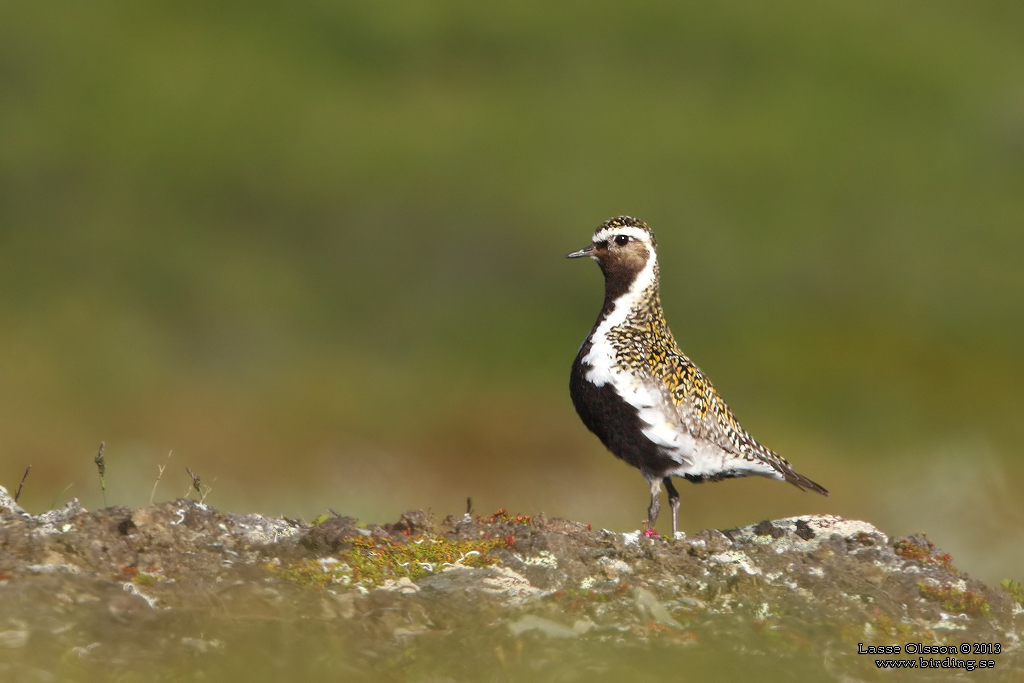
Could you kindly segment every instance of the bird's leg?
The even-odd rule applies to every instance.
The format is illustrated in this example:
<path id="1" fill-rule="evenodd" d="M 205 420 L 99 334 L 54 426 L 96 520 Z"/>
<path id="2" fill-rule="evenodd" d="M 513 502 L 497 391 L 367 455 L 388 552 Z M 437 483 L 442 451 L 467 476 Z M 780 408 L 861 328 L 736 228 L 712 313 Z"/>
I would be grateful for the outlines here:
<path id="1" fill-rule="evenodd" d="M 672 514 L 672 538 L 675 539 L 678 529 L 678 524 L 677 520 L 680 503 L 680 498 L 678 492 L 671 481 L 671 477 L 666 476 L 663 480 L 669 497 L 669 502 Z"/>
<path id="2" fill-rule="evenodd" d="M 653 530 L 660 510 L 660 504 L 659 497 L 661 486 L 661 482 L 656 479 L 650 480 L 651 500 L 648 511 L 647 530 Z"/>

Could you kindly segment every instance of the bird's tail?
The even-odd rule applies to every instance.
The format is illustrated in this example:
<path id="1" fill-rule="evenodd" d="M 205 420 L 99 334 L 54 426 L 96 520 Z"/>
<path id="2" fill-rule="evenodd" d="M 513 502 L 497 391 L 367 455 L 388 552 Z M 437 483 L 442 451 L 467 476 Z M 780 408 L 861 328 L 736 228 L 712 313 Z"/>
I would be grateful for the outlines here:
<path id="1" fill-rule="evenodd" d="M 810 490 L 828 497 L 828 490 L 806 477 L 798 473 L 790 466 L 788 462 L 782 461 L 780 471 L 786 481 L 803 490 Z"/>

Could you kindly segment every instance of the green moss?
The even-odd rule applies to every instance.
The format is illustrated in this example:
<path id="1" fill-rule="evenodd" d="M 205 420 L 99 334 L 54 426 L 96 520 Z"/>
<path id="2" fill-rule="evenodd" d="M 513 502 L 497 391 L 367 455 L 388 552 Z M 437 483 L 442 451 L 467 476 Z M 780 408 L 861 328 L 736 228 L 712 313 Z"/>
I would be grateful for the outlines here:
<path id="1" fill-rule="evenodd" d="M 1024 586 L 1020 582 L 1007 579 L 1002 579 L 1001 585 L 1011 598 L 1023 607 L 1024 607 Z"/>
<path id="2" fill-rule="evenodd" d="M 140 585 L 151 585 L 155 583 L 158 578 L 152 574 L 142 572 L 138 572 L 133 579 L 133 583 Z"/>
<path id="3" fill-rule="evenodd" d="M 352 585 L 367 587 L 379 586 L 389 580 L 396 580 L 405 577 L 415 581 L 450 566 L 479 567 L 493 565 L 498 559 L 488 555 L 491 550 L 509 545 L 506 539 L 486 539 L 466 541 L 453 541 L 442 538 L 423 538 L 401 543 L 374 537 L 360 537 L 352 541 L 352 547 L 338 559 L 305 559 L 285 567 L 267 566 L 275 575 L 312 588 L 321 588 L 329 584 Z"/>
<path id="4" fill-rule="evenodd" d="M 964 591 L 948 584 L 938 587 L 919 582 L 918 586 L 922 596 L 928 599 L 932 599 L 940 602 L 944 609 L 976 615 L 978 614 L 989 617 L 991 613 L 987 600 L 981 595 L 970 590 Z"/>
<path id="5" fill-rule="evenodd" d="M 331 558 L 327 560 L 305 559 L 286 566 L 278 566 L 271 563 L 265 564 L 263 567 L 279 577 L 308 588 L 320 589 L 327 585 L 336 584 L 347 585 L 351 584 L 351 567 Z"/>
<path id="6" fill-rule="evenodd" d="M 912 637 L 913 629 L 909 624 L 896 622 L 877 608 L 873 610 L 874 618 L 873 628 L 878 633 L 894 641 L 903 640 Z"/>
<path id="7" fill-rule="evenodd" d="M 844 642 L 851 643 L 865 642 L 867 636 L 866 627 L 870 627 L 870 636 L 882 644 L 892 644 L 936 638 L 942 636 L 932 631 L 921 631 L 912 624 L 893 618 L 878 608 L 870 610 L 868 623 L 857 617 L 850 620 L 836 624 L 839 636 Z M 813 641 L 809 641 L 809 645 L 813 648 Z"/>

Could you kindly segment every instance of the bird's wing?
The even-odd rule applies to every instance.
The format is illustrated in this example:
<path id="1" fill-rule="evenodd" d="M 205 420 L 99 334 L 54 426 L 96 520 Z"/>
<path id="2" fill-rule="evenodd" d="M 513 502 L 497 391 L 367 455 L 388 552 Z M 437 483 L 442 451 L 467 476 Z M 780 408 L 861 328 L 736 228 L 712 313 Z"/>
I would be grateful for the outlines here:
<path id="1" fill-rule="evenodd" d="M 697 440 L 713 443 L 727 453 L 747 463 L 752 471 L 767 469 L 762 474 L 774 475 L 801 488 L 807 488 L 827 495 L 827 491 L 812 481 L 797 473 L 785 459 L 757 441 L 741 426 L 733 413 L 704 374 L 673 342 L 663 354 L 650 354 L 648 361 L 652 379 L 670 399 L 681 425 Z"/>

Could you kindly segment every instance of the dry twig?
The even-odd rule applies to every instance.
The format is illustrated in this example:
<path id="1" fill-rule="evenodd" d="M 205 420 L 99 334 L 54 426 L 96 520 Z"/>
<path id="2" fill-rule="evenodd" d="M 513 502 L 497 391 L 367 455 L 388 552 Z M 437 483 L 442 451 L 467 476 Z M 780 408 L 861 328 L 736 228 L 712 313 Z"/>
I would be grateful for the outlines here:
<path id="1" fill-rule="evenodd" d="M 24 473 L 15 495 L 14 498 L 14 502 L 17 503 L 20 497 L 24 483 L 28 475 L 32 468 L 32 466 L 28 465 Z"/>

